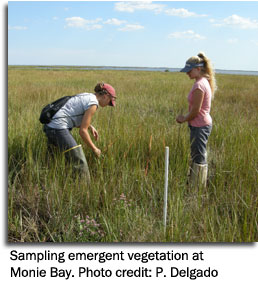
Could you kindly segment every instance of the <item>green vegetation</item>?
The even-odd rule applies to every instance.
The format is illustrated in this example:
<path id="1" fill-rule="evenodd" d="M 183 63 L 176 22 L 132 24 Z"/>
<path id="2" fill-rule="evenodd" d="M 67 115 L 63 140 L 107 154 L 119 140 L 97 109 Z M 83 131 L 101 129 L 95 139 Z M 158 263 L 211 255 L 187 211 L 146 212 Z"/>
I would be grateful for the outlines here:
<path id="1" fill-rule="evenodd" d="M 198 192 L 189 190 L 186 183 L 189 159 L 189 132 L 186 124 L 180 126 L 175 121 L 175 117 L 182 110 L 187 111 L 187 95 L 193 83 L 185 74 L 165 72 L 124 71 L 46 70 L 18 69 L 12 68 L 8 71 L 8 238 L 9 242 L 253 242 L 258 240 L 257 136 L 258 76 L 217 75 L 218 90 L 212 105 L 213 129 L 209 142 L 209 179 L 207 189 Z M 118 96 L 116 108 L 100 108 L 93 119 L 93 124 L 99 132 L 100 138 L 96 145 L 104 152 L 102 158 L 97 159 L 85 145 L 84 149 L 92 177 L 92 183 L 89 188 L 79 177 L 72 176 L 70 167 L 64 165 L 62 157 L 58 157 L 54 160 L 48 157 L 45 137 L 38 119 L 40 111 L 44 105 L 62 96 L 87 91 L 91 92 L 99 81 L 107 82 L 115 86 Z M 163 209 L 164 164 L 165 145 L 170 147 L 168 210 L 167 229 L 165 233 L 162 221 Z M 82 142 L 77 129 L 73 129 L 73 133 L 78 143 Z"/>

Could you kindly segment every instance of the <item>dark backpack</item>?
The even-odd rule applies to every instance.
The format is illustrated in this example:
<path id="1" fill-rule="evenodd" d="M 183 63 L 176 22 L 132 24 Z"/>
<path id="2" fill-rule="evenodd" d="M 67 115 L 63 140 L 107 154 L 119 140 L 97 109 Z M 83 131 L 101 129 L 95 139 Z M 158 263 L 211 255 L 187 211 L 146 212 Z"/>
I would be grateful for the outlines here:
<path id="1" fill-rule="evenodd" d="M 51 122 L 52 118 L 61 108 L 61 107 L 65 105 L 65 103 L 73 96 L 65 96 L 47 105 L 42 109 L 39 120 L 42 124 L 47 124 Z"/>

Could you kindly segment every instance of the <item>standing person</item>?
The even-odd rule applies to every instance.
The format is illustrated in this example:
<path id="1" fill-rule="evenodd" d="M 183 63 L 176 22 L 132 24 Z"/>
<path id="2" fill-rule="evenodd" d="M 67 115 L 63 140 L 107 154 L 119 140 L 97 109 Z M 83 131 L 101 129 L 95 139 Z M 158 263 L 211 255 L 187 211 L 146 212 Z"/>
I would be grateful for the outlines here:
<path id="1" fill-rule="evenodd" d="M 184 68 L 179 72 L 186 72 L 190 79 L 196 80 L 188 96 L 189 112 L 185 115 L 179 114 L 175 120 L 179 123 L 189 122 L 188 123 L 190 130 L 191 156 L 192 162 L 190 170 L 190 184 L 194 185 L 206 186 L 208 166 L 207 163 L 207 152 L 206 150 L 208 139 L 212 129 L 212 119 L 210 115 L 211 101 L 214 95 L 216 88 L 216 84 L 214 72 L 210 61 L 203 53 L 199 53 L 198 56 L 193 56 L 187 60 Z"/>
<path id="2" fill-rule="evenodd" d="M 43 130 L 47 136 L 49 149 L 54 148 L 52 147 L 59 149 L 73 165 L 73 167 L 86 177 L 87 181 L 90 182 L 90 176 L 87 162 L 81 145 L 78 145 L 71 133 L 71 130 L 75 127 L 79 128 L 79 133 L 82 139 L 92 150 L 97 157 L 100 157 L 101 151 L 93 142 L 89 134 L 88 130 L 90 130 L 95 140 L 98 140 L 99 135 L 96 129 L 91 124 L 92 118 L 99 106 L 103 107 L 110 106 L 115 106 L 116 94 L 115 90 L 111 85 L 103 83 L 98 83 L 94 89 L 95 93 L 82 93 L 71 97 L 60 109 L 53 117 L 50 123 L 44 125 Z"/>

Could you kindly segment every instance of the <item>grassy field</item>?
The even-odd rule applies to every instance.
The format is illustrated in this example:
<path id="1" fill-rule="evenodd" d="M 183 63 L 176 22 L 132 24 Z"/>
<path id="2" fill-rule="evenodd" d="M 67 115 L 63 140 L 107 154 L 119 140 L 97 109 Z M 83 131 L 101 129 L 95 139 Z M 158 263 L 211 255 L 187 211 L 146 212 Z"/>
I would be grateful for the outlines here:
<path id="1" fill-rule="evenodd" d="M 11 68 L 8 73 L 8 242 L 251 242 L 258 241 L 258 157 L 257 150 L 258 76 L 217 75 L 218 90 L 212 105 L 213 129 L 208 145 L 209 177 L 207 189 L 202 191 L 190 191 L 186 185 L 189 160 L 189 131 L 186 124 L 180 126 L 174 119 L 181 110 L 187 111 L 187 95 L 193 83 L 185 74 L 165 72 L 119 71 L 49 70 L 18 69 Z M 94 117 L 92 123 L 99 132 L 100 138 L 96 145 L 104 152 L 102 158 L 96 159 L 92 152 L 84 145 L 84 151 L 89 165 L 93 183 L 88 187 L 83 180 L 72 176 L 70 167 L 65 166 L 61 156 L 54 160 L 49 159 L 46 149 L 46 140 L 39 119 L 39 113 L 44 105 L 62 96 L 87 91 L 93 91 L 95 84 L 102 81 L 112 84 L 116 89 L 118 96 L 116 108 L 100 108 Z M 164 232 L 163 217 L 164 161 L 165 145 L 170 147 L 167 228 Z M 77 128 L 72 131 L 78 143 L 82 143 Z"/>

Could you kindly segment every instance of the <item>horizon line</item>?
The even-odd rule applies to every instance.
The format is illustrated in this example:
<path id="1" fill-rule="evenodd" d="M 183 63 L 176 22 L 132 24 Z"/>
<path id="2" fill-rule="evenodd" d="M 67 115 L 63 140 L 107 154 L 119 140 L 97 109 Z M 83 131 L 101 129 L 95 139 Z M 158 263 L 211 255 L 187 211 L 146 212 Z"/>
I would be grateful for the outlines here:
<path id="1" fill-rule="evenodd" d="M 92 67 L 93 68 L 127 68 L 146 69 L 182 69 L 182 67 L 168 67 L 164 66 L 156 67 L 136 66 L 122 66 L 102 65 L 78 65 L 60 64 L 8 64 L 8 68 L 10 66 L 23 66 L 30 67 L 28 66 L 37 67 L 77 67 L 84 68 L 82 67 L 88 68 Z M 238 72 L 236 71 L 245 72 L 258 72 L 258 70 L 253 70 L 233 69 L 226 69 L 216 68 L 213 70 L 222 71 L 229 71 Z"/>

